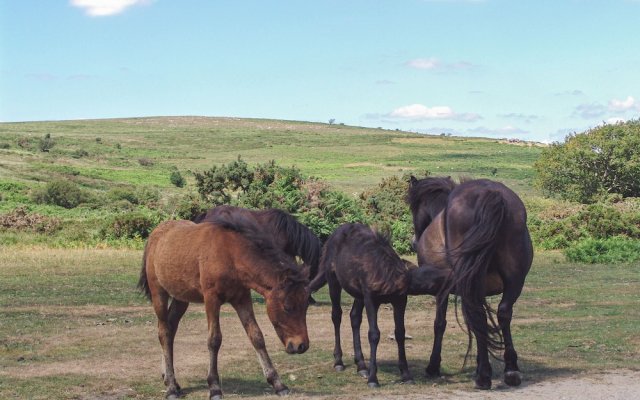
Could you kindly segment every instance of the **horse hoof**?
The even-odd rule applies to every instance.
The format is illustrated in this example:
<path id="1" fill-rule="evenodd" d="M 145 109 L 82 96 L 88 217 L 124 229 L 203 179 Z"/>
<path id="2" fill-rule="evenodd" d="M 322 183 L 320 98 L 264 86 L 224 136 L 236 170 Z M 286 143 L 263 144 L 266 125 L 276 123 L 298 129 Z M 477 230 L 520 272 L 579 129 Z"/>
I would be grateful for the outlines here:
<path id="1" fill-rule="evenodd" d="M 437 378 L 441 376 L 440 369 L 438 368 L 427 367 L 425 371 L 427 377 L 430 378 Z"/>
<path id="2" fill-rule="evenodd" d="M 217 395 L 219 394 L 212 396 L 211 396 L 210 400 L 222 400 L 222 395 Z"/>
<path id="3" fill-rule="evenodd" d="M 518 371 L 506 371 L 504 375 L 504 383 L 510 386 L 518 386 L 521 384 L 522 380 L 522 374 Z"/>
<path id="4" fill-rule="evenodd" d="M 340 372 L 344 371 L 345 369 L 344 365 L 335 365 L 334 367 L 335 371 Z"/>
<path id="5" fill-rule="evenodd" d="M 475 389 L 482 390 L 490 390 L 491 388 L 491 381 L 490 379 L 485 381 L 483 380 L 476 380 L 475 383 Z"/>
<path id="6" fill-rule="evenodd" d="M 176 400 L 178 399 L 178 395 L 176 394 L 169 394 L 171 395 L 167 395 L 166 399 L 169 400 Z"/>
<path id="7" fill-rule="evenodd" d="M 364 369 L 365 370 L 360 370 L 357 372 L 360 376 L 364 378 L 368 378 L 368 370 Z"/>
<path id="8" fill-rule="evenodd" d="M 275 393 L 279 396 L 286 396 L 290 394 L 290 390 L 287 388 L 285 388 Z"/>
<path id="9" fill-rule="evenodd" d="M 375 388 L 379 388 L 380 386 L 378 382 L 368 382 L 368 387 L 373 389 Z"/>

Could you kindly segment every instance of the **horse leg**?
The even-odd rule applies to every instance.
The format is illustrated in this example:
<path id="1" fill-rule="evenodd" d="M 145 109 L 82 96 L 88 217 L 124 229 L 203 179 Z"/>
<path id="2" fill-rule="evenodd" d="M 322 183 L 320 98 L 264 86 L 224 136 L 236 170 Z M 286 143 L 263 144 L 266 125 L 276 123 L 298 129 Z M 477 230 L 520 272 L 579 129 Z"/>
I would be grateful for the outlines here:
<path id="1" fill-rule="evenodd" d="M 289 394 L 289 389 L 282 382 L 276 370 L 273 365 L 267 352 L 263 335 L 256 321 L 251 300 L 250 291 L 247 290 L 239 299 L 231 303 L 235 309 L 252 344 L 257 354 L 258 358 L 263 370 L 264 375 L 268 383 L 271 384 L 277 394 L 281 396 Z"/>
<path id="2" fill-rule="evenodd" d="M 362 321 L 362 314 L 364 307 L 364 301 L 355 297 L 350 314 L 351 325 L 352 329 L 354 350 L 354 361 L 357 366 L 357 371 L 360 376 L 364 377 L 368 377 L 368 370 L 364 360 L 364 356 L 362 351 L 360 335 L 360 328 Z"/>
<path id="3" fill-rule="evenodd" d="M 368 336 L 370 347 L 369 376 L 368 374 L 368 386 L 372 388 L 379 387 L 377 376 L 377 362 L 376 358 L 377 348 L 380 338 L 380 333 L 377 322 L 377 315 L 379 307 L 379 303 L 373 300 L 370 295 L 365 294 L 364 302 L 369 325 Z"/>
<path id="4" fill-rule="evenodd" d="M 168 313 L 168 325 L 170 329 L 169 333 L 170 347 L 171 352 L 173 352 L 173 345 L 176 333 L 181 319 L 184 314 L 188 309 L 189 303 L 177 300 L 173 298 L 169 306 Z M 175 384 L 178 392 L 182 391 L 180 385 L 176 382 Z M 173 353 L 171 355 L 173 359 Z"/>
<path id="5" fill-rule="evenodd" d="M 414 382 L 411 374 L 409 370 L 406 358 L 405 345 L 405 328 L 404 319 L 407 302 L 407 296 L 402 296 L 392 302 L 394 315 L 395 332 L 394 332 L 398 348 L 399 367 L 401 374 L 401 379 L 403 383 L 413 384 Z"/>
<path id="6" fill-rule="evenodd" d="M 173 364 L 173 339 L 175 335 L 171 326 L 169 318 L 169 307 L 168 305 L 170 297 L 166 291 L 159 289 L 152 297 L 153 307 L 158 319 L 158 336 L 163 352 L 163 380 L 166 387 L 166 395 L 167 399 L 177 399 L 179 392 L 179 387 L 176 381 Z"/>
<path id="7" fill-rule="evenodd" d="M 512 318 L 513 306 L 515 302 L 520 295 L 523 283 L 514 285 L 509 282 L 505 282 L 505 289 L 499 306 L 497 315 L 499 324 L 502 331 L 505 349 L 504 354 L 505 367 L 504 374 L 504 382 L 510 386 L 518 386 L 521 384 L 522 376 L 519 370 L 517 362 L 517 354 L 513 344 L 510 326 Z"/>
<path id="8" fill-rule="evenodd" d="M 222 335 L 220 327 L 219 317 L 222 301 L 215 295 L 205 296 L 205 309 L 207 317 L 208 327 L 208 335 L 207 344 L 210 356 L 210 361 L 207 379 L 209 390 L 209 400 L 219 400 L 223 397 L 219 378 L 218 367 L 218 355 L 222 340 Z"/>
<path id="9" fill-rule="evenodd" d="M 335 276 L 328 278 L 329 291 L 332 305 L 332 312 L 331 316 L 334 327 L 335 340 L 334 351 L 334 367 L 336 371 L 343 371 L 345 368 L 342 358 L 343 354 L 341 346 L 340 331 L 342 318 L 341 297 L 341 293 L 342 289 Z"/>
<path id="10" fill-rule="evenodd" d="M 476 389 L 489 390 L 492 384 L 491 380 L 492 374 L 492 369 L 489 362 L 488 351 L 488 325 L 486 315 L 481 309 L 473 309 L 464 313 L 468 316 L 470 312 L 478 315 L 472 315 L 473 323 L 470 321 L 467 322 L 469 328 L 473 333 L 475 335 L 477 348 L 477 365 L 475 377 L 475 385 Z M 463 309 L 466 307 L 463 301 Z"/>
<path id="11" fill-rule="evenodd" d="M 436 297 L 436 316 L 434 322 L 434 341 L 429 363 L 426 369 L 426 375 L 430 377 L 437 377 L 441 376 L 440 365 L 441 367 L 441 353 L 443 338 L 447 323 L 446 316 L 448 305 L 448 293 L 440 294 Z"/>

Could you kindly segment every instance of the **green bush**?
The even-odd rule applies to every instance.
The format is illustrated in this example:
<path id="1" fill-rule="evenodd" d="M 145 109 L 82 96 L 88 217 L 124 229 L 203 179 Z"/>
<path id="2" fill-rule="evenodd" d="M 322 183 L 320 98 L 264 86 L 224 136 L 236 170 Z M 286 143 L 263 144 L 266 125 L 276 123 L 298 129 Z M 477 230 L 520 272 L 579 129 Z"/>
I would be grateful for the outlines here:
<path id="1" fill-rule="evenodd" d="M 170 182 L 175 186 L 181 188 L 185 186 L 186 182 L 186 181 L 182 176 L 178 170 L 175 170 L 171 172 L 170 177 Z"/>
<path id="2" fill-rule="evenodd" d="M 80 158 L 89 156 L 89 154 L 86 150 L 82 149 L 77 149 L 71 153 L 71 157 L 74 158 L 78 159 Z"/>
<path id="3" fill-rule="evenodd" d="M 123 200 L 127 201 L 132 204 L 136 204 L 136 205 L 140 203 L 139 199 L 134 189 L 127 187 L 116 187 L 109 190 L 106 195 L 110 202 L 118 202 Z"/>
<path id="4" fill-rule="evenodd" d="M 588 238 L 573 244 L 565 250 L 565 254 L 568 260 L 573 262 L 606 264 L 615 263 L 627 263 L 640 260 L 640 240 L 635 240 L 622 237 L 610 237 L 612 238 L 600 239 Z"/>
<path id="5" fill-rule="evenodd" d="M 528 223 L 533 240 L 537 247 L 545 249 L 560 249 L 568 247 L 573 243 L 587 238 L 604 239 L 616 236 L 621 236 L 633 239 L 640 239 L 640 208 L 636 205 L 634 200 L 630 199 L 624 202 L 612 204 L 608 203 L 597 203 L 586 206 L 580 205 L 563 209 L 557 209 L 553 208 L 529 217 Z"/>
<path id="6" fill-rule="evenodd" d="M 54 205 L 70 209 L 76 207 L 87 200 L 90 197 L 80 187 L 71 181 L 67 180 L 56 180 L 48 183 L 43 189 L 34 191 L 32 195 L 32 200 L 37 203 L 44 204 Z"/>
<path id="7" fill-rule="evenodd" d="M 616 193 L 626 197 L 640 197 L 640 180 L 636 177 L 640 176 L 640 120 L 615 124 L 607 124 L 579 134 L 568 135 L 564 143 L 555 143 L 542 151 L 541 156 L 533 166 L 537 174 L 536 183 L 546 194 L 557 195 L 564 199 L 584 203 L 594 203 L 608 194 Z"/>
<path id="8" fill-rule="evenodd" d="M 105 238 L 122 239 L 147 238 L 154 227 L 158 224 L 160 220 L 159 216 L 154 216 L 142 213 L 143 212 L 131 212 L 117 215 L 108 220 L 101 231 L 101 235 Z"/>

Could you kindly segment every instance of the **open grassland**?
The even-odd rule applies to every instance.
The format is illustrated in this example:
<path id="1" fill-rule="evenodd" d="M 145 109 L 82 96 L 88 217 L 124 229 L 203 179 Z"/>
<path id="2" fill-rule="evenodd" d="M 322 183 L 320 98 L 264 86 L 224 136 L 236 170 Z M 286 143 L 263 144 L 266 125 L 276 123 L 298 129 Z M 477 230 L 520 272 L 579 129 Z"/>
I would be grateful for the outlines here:
<path id="1" fill-rule="evenodd" d="M 151 305 L 134 289 L 140 267 L 141 252 L 134 250 L 91 250 L 25 249 L 0 247 L 0 398 L 69 399 L 163 398 L 163 385 L 159 375 L 160 350 Z M 514 310 L 513 333 L 525 379 L 522 387 L 508 390 L 525 391 L 556 377 L 621 368 L 637 368 L 640 363 L 640 340 L 638 336 L 640 277 L 640 265 L 590 265 L 566 263 L 561 255 L 553 252 L 537 253 L 523 293 Z M 433 299 L 429 297 L 411 297 L 406 319 L 407 333 L 412 336 L 407 351 L 410 368 L 417 382 L 414 386 L 398 385 L 395 343 L 386 338 L 393 332 L 392 311 L 382 306 L 380 313 L 382 339 L 379 350 L 381 388 L 372 392 L 349 364 L 352 350 L 348 317 L 349 299 L 343 294 L 344 315 L 342 332 L 347 370 L 337 374 L 332 367 L 333 335 L 327 291 L 325 287 L 315 296 L 321 304 L 309 308 L 308 323 L 312 348 L 306 354 L 293 356 L 285 354 L 266 316 L 264 305 L 256 298 L 256 313 L 267 342 L 267 347 L 284 381 L 293 389 L 294 397 L 355 398 L 374 395 L 382 396 L 419 394 L 437 397 L 457 390 L 470 391 L 473 361 L 462 371 L 467 336 L 455 322 L 454 307 L 450 307 L 449 322 L 443 349 L 444 379 L 427 380 L 423 373 L 432 342 Z M 220 360 L 221 381 L 227 398 L 244 398 L 271 393 L 239 321 L 231 307 L 225 305 L 221 319 L 223 338 Z M 184 318 L 176 340 L 176 374 L 189 399 L 205 398 L 208 355 L 205 342 L 206 323 L 202 305 L 193 305 Z M 494 386 L 501 388 L 501 363 L 494 362 Z"/>
<path id="2" fill-rule="evenodd" d="M 150 185 L 162 188 L 168 193 L 180 192 L 169 181 L 170 170 L 175 167 L 182 171 L 202 171 L 218 164 L 230 162 L 240 156 L 249 163 L 260 163 L 273 160 L 284 166 L 296 165 L 305 174 L 326 180 L 333 186 L 348 193 L 359 192 L 378 183 L 381 178 L 407 171 L 430 171 L 435 175 L 468 175 L 500 179 L 521 192 L 531 190 L 532 164 L 539 154 L 541 148 L 531 145 L 512 145 L 500 140 L 421 135 L 396 131 L 302 122 L 224 118 L 184 117 L 152 118 L 20 123 L 0 123 L 0 181 L 29 185 L 58 178 L 72 179 L 88 188 L 100 190 L 119 185 Z M 38 142 L 48 134 L 55 144 L 46 152 L 40 151 Z M 10 207 L 6 200 L 0 203 L 0 211 Z M 146 165 L 140 165 L 140 159 L 151 162 Z M 186 176 L 192 184 L 192 177 Z"/>

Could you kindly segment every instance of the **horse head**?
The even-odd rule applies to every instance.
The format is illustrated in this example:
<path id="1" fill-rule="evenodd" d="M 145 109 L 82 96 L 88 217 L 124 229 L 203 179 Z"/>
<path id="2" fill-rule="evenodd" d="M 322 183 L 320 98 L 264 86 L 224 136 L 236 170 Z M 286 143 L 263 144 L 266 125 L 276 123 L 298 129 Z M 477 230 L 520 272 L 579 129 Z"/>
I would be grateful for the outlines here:
<path id="1" fill-rule="evenodd" d="M 446 206 L 449 195 L 456 185 L 450 177 L 445 177 L 439 178 L 433 177 L 429 177 L 419 180 L 412 175 L 410 179 L 408 192 L 406 197 L 406 201 L 410 207 L 412 214 L 415 234 L 413 245 L 419 240 L 421 234 L 432 221 Z"/>
<path id="2" fill-rule="evenodd" d="M 309 340 L 306 321 L 306 314 L 307 310 L 309 293 L 308 286 L 308 274 L 302 273 L 295 278 L 287 277 L 280 282 L 265 298 L 268 317 L 272 323 L 277 334 L 289 354 L 303 354 L 309 347 Z"/>

